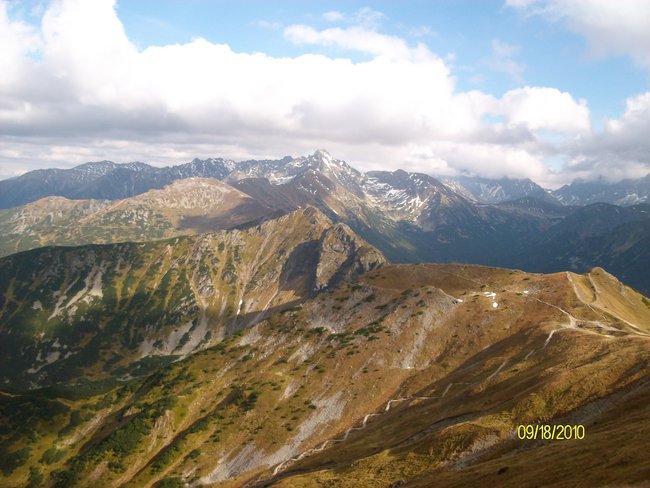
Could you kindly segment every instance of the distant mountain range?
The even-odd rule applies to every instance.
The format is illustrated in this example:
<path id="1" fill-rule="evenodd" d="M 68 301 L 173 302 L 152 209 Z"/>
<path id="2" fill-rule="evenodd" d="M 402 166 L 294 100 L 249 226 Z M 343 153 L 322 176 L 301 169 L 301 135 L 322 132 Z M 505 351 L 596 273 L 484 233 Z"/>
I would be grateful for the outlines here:
<path id="1" fill-rule="evenodd" d="M 615 183 L 611 183 L 604 180 L 590 181 L 577 180 L 554 191 L 552 195 L 564 204 L 571 205 L 587 205 L 595 203 L 609 203 L 624 206 L 650 202 L 650 173 L 644 177 L 637 179 L 626 179 Z"/>
<path id="2" fill-rule="evenodd" d="M 233 187 L 213 178 L 189 178 L 175 181 L 161 190 L 151 190 L 133 197 L 117 200 L 72 200 L 62 197 L 46 197 L 35 202 L 9 210 L 0 210 L 0 230 L 4 234 L 0 243 L 0 256 L 47 245 L 73 245 L 116 242 L 145 241 L 191 233 L 229 228 L 272 215 L 275 211 Z"/>
<path id="3" fill-rule="evenodd" d="M 185 164 L 164 168 L 154 167 L 142 162 L 119 164 L 109 161 L 86 163 L 71 169 L 47 169 L 28 172 L 18 177 L 0 181 L 0 209 L 15 207 L 49 196 L 60 196 L 72 199 L 98 199 L 117 200 L 137 195 L 152 189 L 160 189 L 179 179 L 197 177 L 233 181 L 255 178 L 265 178 L 275 185 L 286 183 L 309 168 L 321 172 L 332 158 L 326 151 L 318 151 L 310 157 L 293 158 L 288 156 L 278 160 L 252 160 L 237 162 L 221 158 L 197 159 Z M 566 205 L 587 205 L 595 203 L 607 203 L 624 206 L 648 202 L 650 197 L 650 174 L 642 178 L 629 179 L 614 183 L 601 180 L 588 182 L 579 180 L 553 191 L 545 189 L 529 179 L 489 179 L 477 177 L 439 177 L 440 181 L 465 197 L 480 203 L 496 204 L 528 197 Z M 348 187 L 364 177 L 373 177 L 373 171 L 365 175 L 345 164 L 337 177 L 342 178 Z"/>
<path id="4" fill-rule="evenodd" d="M 157 168 L 141 162 L 122 164 L 106 161 L 86 163 L 71 169 L 48 169 L 31 171 L 16 178 L 0 181 L 0 208 L 10 208 L 37 200 L 49 196 L 60 196 L 72 199 L 97 199 L 116 200 L 137 195 L 152 189 L 160 189 L 176 180 L 194 177 L 206 177 L 224 179 L 234 168 L 234 162 L 221 159 L 196 160 L 189 163 L 165 168 Z"/>
<path id="5" fill-rule="evenodd" d="M 600 265 L 644 292 L 650 291 L 650 279 L 645 270 L 650 268 L 650 204 L 621 207 L 603 203 L 584 206 L 565 206 L 530 180 L 494 182 L 464 179 L 447 184 L 429 175 L 398 170 L 362 173 L 322 150 L 308 156 L 275 160 L 235 162 L 218 159 L 192 162 L 179 167 L 158 169 L 140 163 L 122 166 L 107 162 L 86 164 L 67 172 L 56 170 L 54 180 L 42 171 L 25 175 L 32 186 L 43 190 L 54 182 L 69 195 L 77 182 L 76 195 L 99 195 L 120 195 L 120 199 L 69 199 L 51 196 L 19 207 L 0 210 L 1 256 L 46 245 L 71 245 L 152 240 L 251 225 L 309 206 L 317 208 L 333 221 L 345 223 L 394 262 L 463 262 L 512 267 L 541 272 L 568 270 L 583 272 Z M 165 187 L 123 198 L 123 194 L 168 181 Z M 493 200 L 491 204 L 483 203 L 467 193 L 471 190 Z M 20 178 L 3 182 L 6 186 L 23 184 Z M 118 183 L 125 172 L 128 176 L 126 185 Z M 500 202 L 506 196 L 520 198 Z"/>
<path id="6" fill-rule="evenodd" d="M 455 178 L 443 178 L 443 181 L 464 195 L 481 203 L 496 204 L 528 197 L 534 198 L 551 203 L 561 203 L 554 195 L 552 191 L 546 190 L 531 180 L 529 179 L 510 179 L 506 178 L 496 179 L 489 179 L 477 177 L 457 177 Z"/>

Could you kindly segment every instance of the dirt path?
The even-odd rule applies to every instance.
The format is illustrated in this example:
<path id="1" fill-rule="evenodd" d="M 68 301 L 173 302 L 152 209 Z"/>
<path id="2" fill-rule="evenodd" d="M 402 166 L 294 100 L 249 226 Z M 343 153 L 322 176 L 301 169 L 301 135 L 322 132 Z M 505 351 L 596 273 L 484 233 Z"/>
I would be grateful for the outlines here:
<path id="1" fill-rule="evenodd" d="M 344 432 L 342 436 L 324 441 L 316 446 L 282 462 L 276 466 L 270 478 L 262 480 L 255 480 L 245 486 L 252 486 L 266 482 L 273 478 L 296 462 L 308 456 L 322 451 L 333 444 L 344 442 L 352 432 L 362 430 L 366 427 L 370 419 L 384 415 L 390 411 L 394 404 L 408 402 L 443 399 L 454 385 L 464 385 L 469 386 L 492 380 L 506 367 L 509 359 L 505 359 L 487 378 L 469 383 L 458 383 L 452 382 L 447 385 L 441 395 L 429 396 L 420 396 L 402 397 L 389 400 L 381 411 L 365 415 L 359 424 L 351 427 Z M 524 358 L 525 362 L 533 353 L 543 349 L 547 346 L 555 334 L 564 330 L 573 330 L 606 338 L 613 339 L 613 336 L 578 327 L 578 320 L 569 312 L 558 306 L 545 301 L 537 297 L 531 297 L 526 292 L 526 296 L 559 311 L 567 317 L 567 322 L 559 327 L 550 331 L 541 347 L 531 350 Z M 481 296 L 496 301 L 496 292 L 474 292 L 469 296 Z M 584 305 L 591 306 L 584 301 L 571 277 L 567 272 L 567 277 L 570 282 L 577 297 Z M 593 324 L 609 331 L 617 331 L 619 330 L 596 321 L 589 321 Z M 478 281 L 452 273 L 448 273 L 475 283 L 481 285 Z M 516 291 L 505 289 L 508 293 L 519 293 Z M 632 323 L 622 320 L 637 329 Z M 637 332 L 638 335 L 649 335 Z"/>
<path id="2" fill-rule="evenodd" d="M 612 311 L 601 309 L 598 305 L 598 295 L 600 294 L 600 290 L 590 275 L 587 276 L 594 290 L 594 295 L 592 301 L 588 303 L 581 295 L 573 278 L 568 271 L 566 274 L 568 280 L 571 284 L 576 296 L 583 304 L 587 306 L 596 314 L 600 316 L 604 319 L 606 319 L 605 313 L 609 314 L 632 328 L 633 329 L 625 332 L 627 332 L 646 337 L 650 337 L 650 334 L 643 332 L 636 324 L 632 323 L 616 314 Z M 606 330 L 618 330 L 598 322 L 592 321 L 595 324 Z M 594 306 L 598 308 L 598 311 Z"/>
<path id="3" fill-rule="evenodd" d="M 322 451 L 329 446 L 338 443 L 344 442 L 352 432 L 362 430 L 366 427 L 368 422 L 371 418 L 384 415 L 389 412 L 395 403 L 412 402 L 416 401 L 435 400 L 444 398 L 454 385 L 464 385 L 468 386 L 481 383 L 483 381 L 489 381 L 500 373 L 507 363 L 507 358 L 498 366 L 496 370 L 492 373 L 484 380 L 479 380 L 475 382 L 465 383 L 452 382 L 447 385 L 441 395 L 429 396 L 417 396 L 403 397 L 389 400 L 383 410 L 365 415 L 359 425 L 353 426 L 347 429 L 342 436 L 324 441 L 313 448 L 307 450 L 296 456 L 286 460 L 276 466 L 272 474 L 271 478 L 277 475 L 292 464 L 308 456 Z M 245 486 L 253 486 L 268 480 L 257 480 Z"/>

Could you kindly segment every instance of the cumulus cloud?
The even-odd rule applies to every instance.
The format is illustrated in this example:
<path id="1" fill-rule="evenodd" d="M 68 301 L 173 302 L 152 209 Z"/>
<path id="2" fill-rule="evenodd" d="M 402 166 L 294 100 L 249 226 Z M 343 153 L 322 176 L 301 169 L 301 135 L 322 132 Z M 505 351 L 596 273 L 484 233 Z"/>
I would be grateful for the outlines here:
<path id="1" fill-rule="evenodd" d="M 565 169 L 567 176 L 571 178 L 578 178 L 591 179 L 596 175 L 602 176 L 613 181 L 625 178 L 635 178 L 644 176 L 650 172 L 650 166 L 649 162 L 650 146 L 650 92 L 629 98 L 626 102 L 626 110 L 619 119 L 606 120 L 604 130 L 597 134 L 588 133 L 573 141 L 568 141 L 564 150 L 570 157 Z"/>
<path id="2" fill-rule="evenodd" d="M 341 49 L 340 57 L 309 53 L 293 57 L 275 57 L 261 52 L 245 53 L 199 38 L 187 43 L 138 49 L 129 39 L 116 13 L 114 0 L 59 0 L 49 4 L 37 30 L 9 17 L 5 2 L 0 1 L 0 42 L 10 48 L 10 55 L 1 57 L 0 84 L 0 176 L 8 177 L 28 166 L 68 166 L 91 160 L 111 159 L 119 161 L 139 160 L 171 165 L 194 157 L 222 156 L 237 159 L 304 154 L 322 146 L 361 169 L 398 167 L 431 173 L 469 172 L 486 176 L 531 177 L 543 183 L 554 176 L 545 165 L 545 158 L 556 155 L 560 146 L 576 161 L 589 156 L 579 145 L 591 143 L 587 102 L 553 88 L 525 87 L 510 91 L 499 97 L 477 91 L 458 91 L 450 66 L 423 43 L 413 44 L 377 30 L 382 14 L 366 9 L 352 15 L 345 26 L 320 30 L 308 25 L 292 25 L 283 30 L 285 38 L 298 45 Z M 618 122 L 630 128 L 639 111 L 632 106 Z M 355 62 L 344 56 L 349 51 L 365 53 L 369 59 Z M 558 144 L 543 139 L 547 131 L 557 134 Z M 609 131 L 614 141 L 615 120 Z"/>
<path id="3" fill-rule="evenodd" d="M 554 21 L 564 22 L 570 29 L 586 39 L 592 56 L 629 55 L 641 66 L 650 70 L 650 3 L 646 0 L 627 0 L 623 1 L 601 0 L 506 0 L 507 5 L 521 10 L 529 15 L 542 15 Z"/>
<path id="4" fill-rule="evenodd" d="M 509 91 L 503 96 L 494 112 L 505 116 L 510 124 L 520 124 L 533 131 L 542 129 L 562 133 L 577 133 L 590 131 L 590 118 L 586 100 L 582 99 L 577 101 L 568 93 L 554 88 L 542 87 L 525 87 Z"/>
<path id="5" fill-rule="evenodd" d="M 37 30 L 21 21 L 12 21 L 9 17 L 8 6 L 6 2 L 0 2 L 0 45 L 2 49 L 0 57 L 0 87 L 3 91 L 12 88 L 12 85 L 25 76 L 25 72 L 29 69 L 30 60 L 26 56 L 37 51 L 42 46 Z"/>

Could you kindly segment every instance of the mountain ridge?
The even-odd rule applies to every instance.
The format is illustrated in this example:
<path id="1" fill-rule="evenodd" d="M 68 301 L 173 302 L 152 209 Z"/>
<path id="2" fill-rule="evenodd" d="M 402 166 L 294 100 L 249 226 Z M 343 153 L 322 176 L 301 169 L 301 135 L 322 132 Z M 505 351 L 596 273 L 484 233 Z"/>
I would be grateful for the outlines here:
<path id="1" fill-rule="evenodd" d="M 47 197 L 16 209 L 0 210 L 0 228 L 4 237 L 0 247 L 0 256 L 49 244 L 68 245 L 154 240 L 192 233 L 225 229 L 271 217 L 275 212 L 246 194 L 216 179 L 188 178 L 174 181 L 160 190 L 156 189 L 125 199 L 117 200 L 69 200 L 64 197 Z"/>
<path id="2" fill-rule="evenodd" d="M 650 265 L 650 251 L 644 248 L 648 211 L 642 204 L 613 209 L 628 217 L 622 220 L 597 206 L 563 206 L 548 198 L 548 194 L 538 187 L 533 194 L 542 193 L 542 200 L 530 195 L 497 204 L 485 204 L 463 195 L 434 177 L 420 173 L 408 173 L 402 170 L 361 173 L 322 150 L 308 156 L 236 163 L 223 160 L 194 161 L 184 170 L 208 172 L 215 168 L 223 170 L 212 183 L 215 188 L 221 185 L 238 198 L 240 203 L 235 207 L 215 196 L 213 202 L 205 199 L 199 207 L 174 210 L 186 197 L 182 191 L 169 190 L 195 180 L 186 177 L 166 186 L 167 190 L 153 190 L 112 204 L 80 201 L 78 209 L 72 202 L 56 204 L 69 207 L 70 216 L 57 226 L 49 225 L 47 208 L 41 208 L 41 224 L 29 225 L 33 208 L 39 208 L 38 202 L 21 207 L 0 211 L 0 230 L 6 237 L 0 249 L 0 255 L 48 244 L 77 244 L 125 241 L 144 241 L 250 225 L 308 206 L 316 207 L 334 221 L 346 223 L 360 236 L 379 249 L 393 262 L 463 262 L 549 272 L 564 270 L 585 272 L 595 266 L 610 268 L 629 284 L 646 293 L 650 290 L 650 279 L 641 270 Z M 164 205 L 151 203 L 159 191 L 170 193 Z M 594 223 L 592 231 L 581 231 L 580 219 Z M 635 238 L 625 243 L 619 234 L 623 229 Z M 106 171 L 114 163 L 97 163 Z M 600 241 L 610 243 L 602 247 Z M 89 215 L 95 209 L 95 218 Z M 114 212 L 111 205 L 119 206 Z"/>
<path id="3" fill-rule="evenodd" d="M 606 203 L 615 204 L 621 206 L 627 206 L 642 203 L 646 203 L 650 201 L 650 173 L 644 177 L 633 179 L 626 179 L 613 183 L 602 179 L 593 181 L 587 181 L 580 179 L 575 180 L 570 184 L 562 187 L 552 192 L 554 196 L 564 204 L 573 205 L 587 205 L 595 203 Z"/>
<path id="4" fill-rule="evenodd" d="M 119 199 L 134 196 L 152 189 L 160 189 L 174 180 L 191 177 L 210 177 L 231 182 L 253 177 L 266 177 L 274 184 L 285 183 L 306 167 L 317 169 L 352 189 L 364 175 L 343 161 L 334 158 L 325 150 L 319 149 L 311 155 L 294 158 L 289 155 L 277 160 L 250 160 L 237 162 L 221 158 L 194 159 L 187 163 L 161 168 L 138 162 L 120 164 L 109 161 L 82 164 L 70 169 L 41 169 L 28 172 L 20 176 L 0 181 L 0 209 L 22 205 L 46 196 L 63 196 L 73 199 Z M 490 179 L 466 176 L 450 177 L 438 177 L 441 181 L 463 196 L 481 203 L 496 204 L 529 196 L 554 203 L 558 201 L 567 205 L 583 205 L 600 202 L 624 205 L 647 202 L 650 197 L 650 175 L 640 178 L 611 183 L 605 181 L 587 182 L 579 180 L 554 191 L 545 190 L 530 179 Z M 359 197 L 361 189 L 357 187 L 352 192 Z"/>
<path id="5" fill-rule="evenodd" d="M 199 347 L 204 347 L 262 318 L 268 311 L 304 299 L 385 262 L 385 258 L 344 224 L 334 224 L 319 210 L 308 207 L 251 227 L 142 243 L 95 244 L 77 247 L 44 247 L 0 259 L 0 327 L 3 377 L 0 384 L 40 385 L 80 377 L 101 379 L 120 367 L 124 374 L 145 366 L 137 361 L 150 356 L 185 355 Z M 120 354 L 113 354 L 118 343 Z"/>

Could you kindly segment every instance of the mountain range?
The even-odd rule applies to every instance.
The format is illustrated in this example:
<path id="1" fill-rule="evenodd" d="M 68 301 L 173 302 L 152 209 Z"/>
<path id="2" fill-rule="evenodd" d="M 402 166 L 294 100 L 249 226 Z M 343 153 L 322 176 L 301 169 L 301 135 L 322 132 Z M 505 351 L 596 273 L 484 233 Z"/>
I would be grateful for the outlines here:
<path id="1" fill-rule="evenodd" d="M 153 168 L 144 164 L 91 163 L 69 170 L 47 170 L 0 182 L 0 199 L 21 204 L 0 209 L 0 483 L 8 487 L 343 487 L 586 486 L 635 486 L 650 479 L 645 433 L 650 429 L 650 364 L 650 298 L 650 203 L 566 205 L 530 181 L 449 181 L 403 170 L 360 172 L 322 150 L 305 157 L 241 162 L 213 159 L 170 168 Z M 580 439 L 521 438 L 521 432 L 567 425 Z"/>
<path id="2" fill-rule="evenodd" d="M 274 184 L 285 183 L 308 167 L 318 171 L 324 169 L 326 164 L 315 161 L 322 157 L 330 162 L 334 161 L 326 151 L 318 150 L 313 156 L 294 158 L 288 155 L 279 160 L 252 160 L 237 162 L 221 158 L 195 159 L 188 163 L 170 167 L 159 168 L 140 162 L 120 164 L 108 161 L 86 163 L 70 169 L 48 169 L 31 171 L 17 177 L 0 181 L 0 209 L 19 206 L 49 196 L 60 196 L 72 199 L 101 199 L 116 200 L 134 196 L 152 189 L 160 189 L 179 179 L 198 177 L 232 181 L 258 177 L 267 179 Z M 437 178 L 442 182 L 468 199 L 481 203 L 496 204 L 528 197 L 566 205 L 586 205 L 594 203 L 608 203 L 621 206 L 647 203 L 650 196 L 650 174 L 642 178 L 624 180 L 612 183 L 602 179 L 595 181 L 577 180 L 556 190 L 546 190 L 531 180 L 510 178 L 492 179 L 466 176 Z M 349 184 L 363 175 L 346 164 L 344 170 L 348 177 Z"/>
<path id="3" fill-rule="evenodd" d="M 461 177 L 451 178 L 441 178 L 444 182 L 465 196 L 478 202 L 482 203 L 495 204 L 517 200 L 522 198 L 531 197 L 536 199 L 553 203 L 562 203 L 551 190 L 546 190 L 531 180 L 529 179 L 511 179 L 507 178 L 495 179 L 489 179 L 478 177 Z"/>
<path id="4" fill-rule="evenodd" d="M 579 206 L 561 205 L 554 196 L 529 180 L 459 180 L 454 184 L 427 175 L 399 170 L 362 173 L 320 149 L 310 156 L 274 160 L 234 162 L 221 159 L 198 161 L 172 168 L 153 168 L 140 163 L 121 166 L 106 162 L 86 164 L 74 169 L 54 171 L 55 178 L 43 178 L 44 173 L 34 172 L 23 176 L 40 190 L 55 183 L 70 194 L 76 181 L 76 195 L 90 195 L 93 199 L 70 199 L 63 197 L 46 197 L 22 206 L 0 210 L 0 231 L 5 236 L 0 246 L 0 256 L 43 246 L 142 241 L 250 225 L 311 205 L 336 222 L 343 222 L 395 263 L 458 262 L 521 268 L 534 272 L 585 271 L 599 265 L 642 292 L 650 293 L 650 241 L 648 237 L 650 203 L 621 206 L 602 203 Z M 131 184 L 138 175 L 151 186 L 171 181 L 161 188 L 125 197 L 136 188 Z M 0 182 L 9 188 L 6 195 L 15 193 L 27 198 L 20 178 Z M 123 171 L 129 172 L 128 186 L 117 183 Z M 474 197 L 478 192 L 493 203 L 482 203 Z M 519 198 L 501 202 L 507 195 Z M 72 182 L 62 176 L 67 170 Z"/>
<path id="5" fill-rule="evenodd" d="M 569 185 L 565 185 L 552 193 L 558 200 L 564 204 L 573 205 L 585 205 L 602 202 L 618 205 L 631 205 L 639 203 L 648 203 L 650 196 L 650 173 L 644 177 L 637 179 L 626 179 L 615 183 L 611 183 L 605 180 L 588 181 L 580 180 L 576 180 Z"/>

